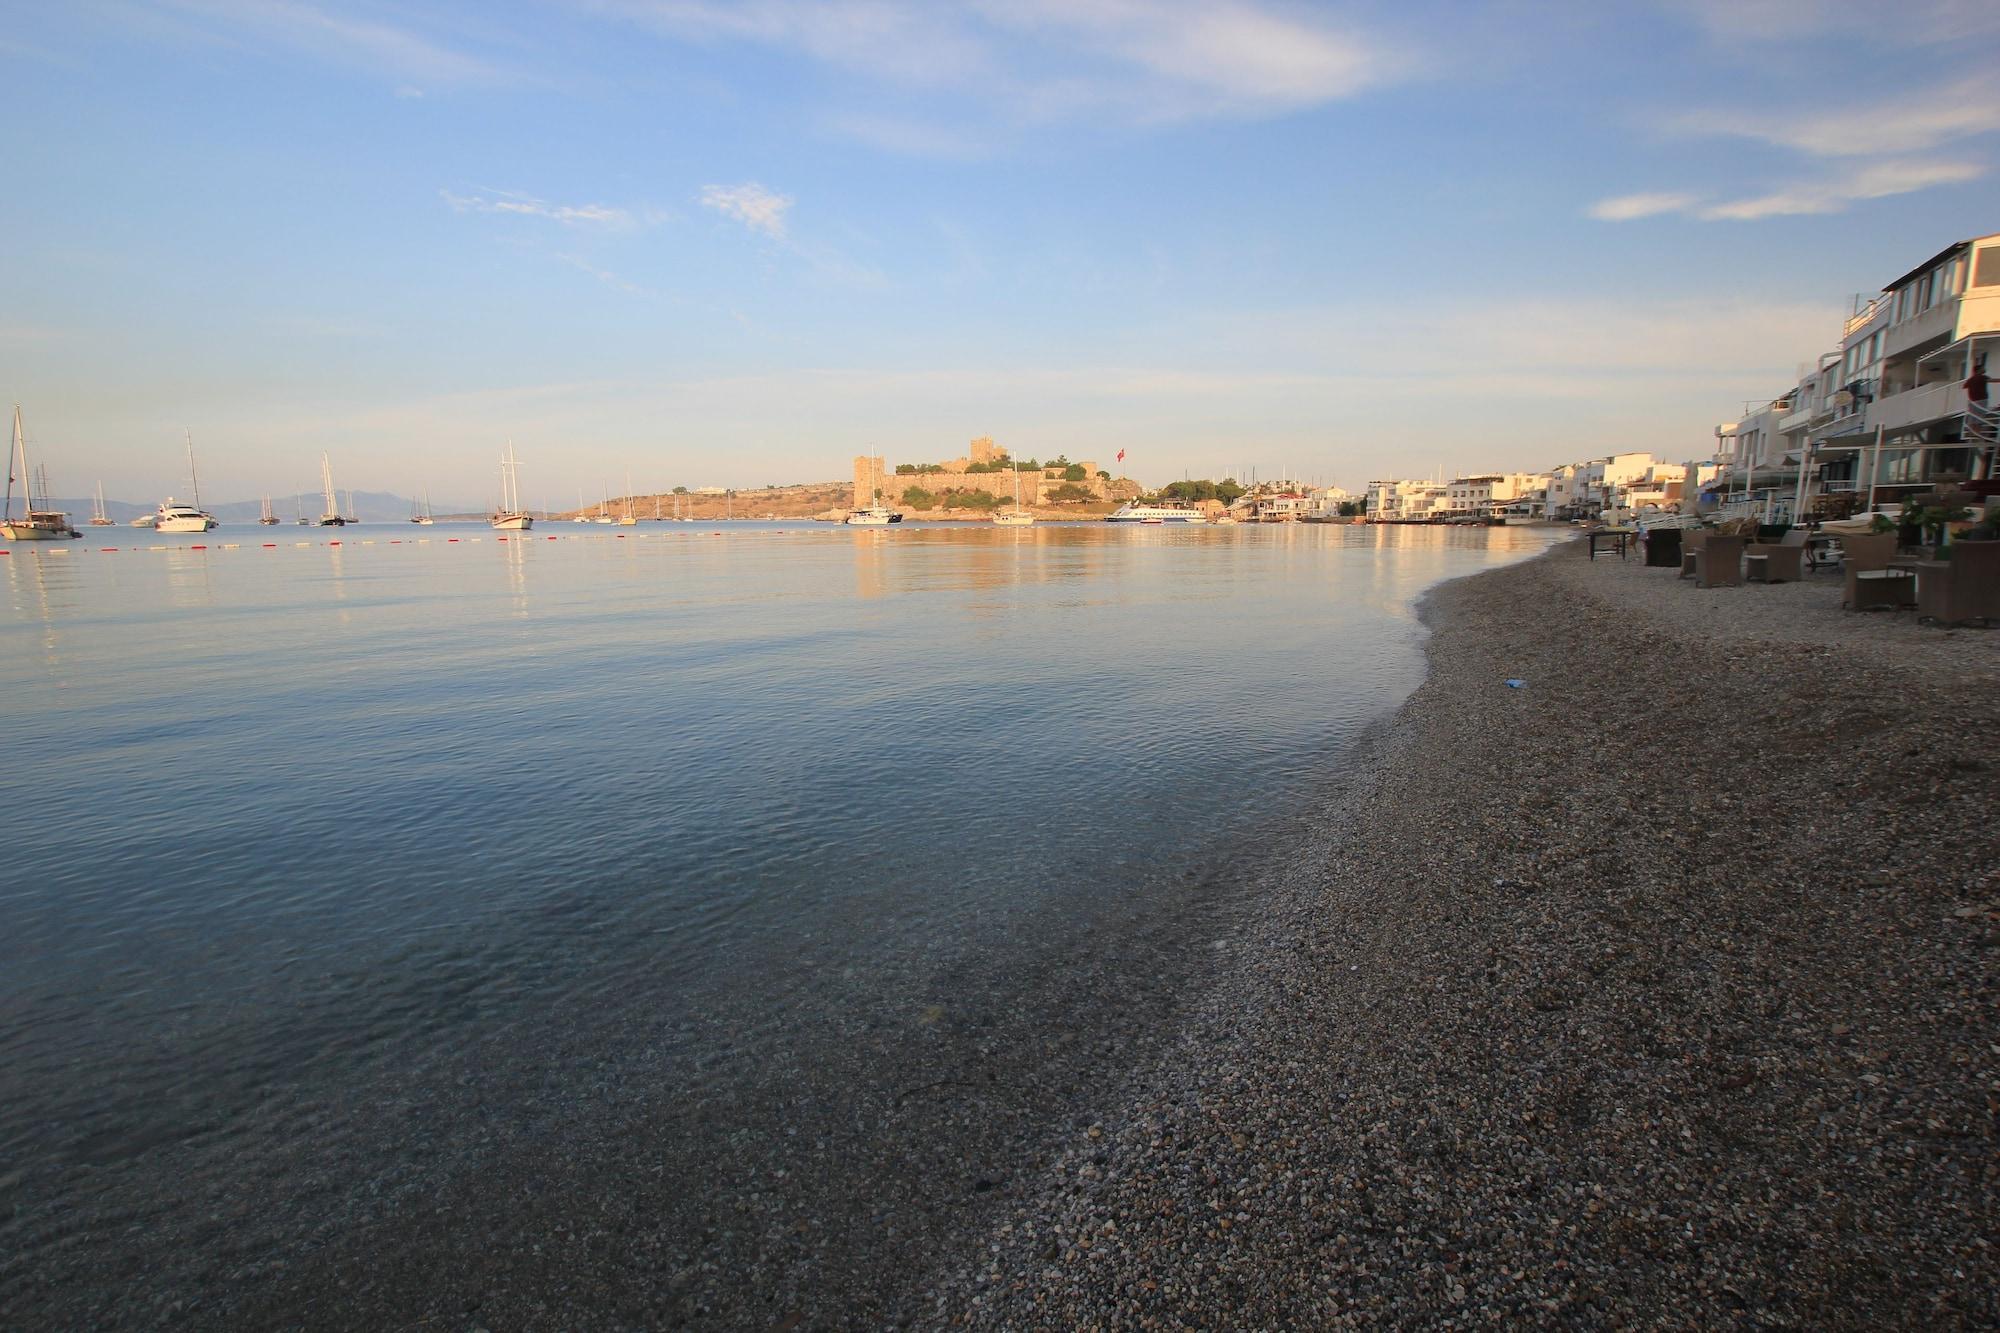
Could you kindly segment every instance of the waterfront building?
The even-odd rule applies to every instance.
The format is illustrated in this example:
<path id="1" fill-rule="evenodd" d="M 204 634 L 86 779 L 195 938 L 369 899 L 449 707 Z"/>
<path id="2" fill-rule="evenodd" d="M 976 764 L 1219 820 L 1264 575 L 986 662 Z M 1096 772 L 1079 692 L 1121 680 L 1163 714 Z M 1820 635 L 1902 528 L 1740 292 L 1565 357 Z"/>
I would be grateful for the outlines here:
<path id="1" fill-rule="evenodd" d="M 1953 243 L 1891 281 L 1846 318 L 1838 348 L 1821 354 L 1789 389 L 1764 402 L 1749 404 L 1737 421 L 1716 427 L 1719 490 L 1732 501 L 1774 518 L 1895 506 L 1905 496 L 1928 492 L 1947 479 L 1983 488 L 1995 483 L 1995 417 L 1969 402 L 1964 385 L 1975 364 L 2000 349 L 2000 232 Z"/>

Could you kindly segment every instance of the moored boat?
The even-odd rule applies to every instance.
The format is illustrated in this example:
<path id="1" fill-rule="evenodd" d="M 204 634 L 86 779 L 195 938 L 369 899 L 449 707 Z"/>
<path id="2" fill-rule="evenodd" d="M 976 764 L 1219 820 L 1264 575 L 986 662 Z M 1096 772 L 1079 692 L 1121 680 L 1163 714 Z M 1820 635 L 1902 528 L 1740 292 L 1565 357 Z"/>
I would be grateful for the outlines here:
<path id="1" fill-rule="evenodd" d="M 217 527 L 218 523 L 214 516 L 201 508 L 198 479 L 192 447 L 190 430 L 185 435 L 193 499 L 191 503 L 179 503 L 171 495 L 158 507 L 154 530 L 163 533 L 202 533 Z"/>
<path id="2" fill-rule="evenodd" d="M 518 489 L 518 463 L 514 454 L 514 446 L 509 438 L 506 455 L 502 460 L 501 470 L 503 490 L 500 506 L 490 517 L 490 524 L 494 529 L 504 531 L 524 531 L 532 528 L 533 516 L 521 506 Z"/>
<path id="3" fill-rule="evenodd" d="M 1204 513 L 1195 507 L 1182 503 L 1144 503 L 1130 500 L 1104 519 L 1109 523 L 1175 524 L 1201 525 L 1208 522 Z"/>
<path id="4" fill-rule="evenodd" d="M 864 525 L 875 526 L 899 523 L 903 521 L 903 514 L 879 504 L 868 508 L 850 511 L 842 522 L 851 525 Z"/>
<path id="5" fill-rule="evenodd" d="M 68 514 L 48 507 L 46 475 L 29 470 L 21 412 L 17 404 L 14 412 L 12 449 L 9 460 L 4 510 L 0 510 L 0 537 L 15 542 L 77 538 L 82 535 L 68 522 Z M 25 513 L 17 518 L 13 509 L 13 490 L 17 462 L 24 493 Z M 41 477 L 38 497 L 36 477 Z"/>

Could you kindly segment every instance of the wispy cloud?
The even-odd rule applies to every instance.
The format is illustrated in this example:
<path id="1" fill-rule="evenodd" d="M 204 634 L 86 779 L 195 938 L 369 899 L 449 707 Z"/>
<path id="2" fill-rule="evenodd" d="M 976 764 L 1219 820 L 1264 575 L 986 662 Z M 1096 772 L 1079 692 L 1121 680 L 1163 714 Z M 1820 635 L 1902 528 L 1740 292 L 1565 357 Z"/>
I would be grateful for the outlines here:
<path id="1" fill-rule="evenodd" d="M 1270 0 L 729 0 L 597 0 L 592 8 L 624 17 L 674 40 L 703 43 L 742 42 L 786 50 L 867 82 L 847 91 L 851 103 L 827 113 L 828 128 L 882 148 L 924 156 L 968 156 L 974 121 L 990 135 L 1063 123 L 1152 125 L 1203 117 L 1278 115 L 1355 96 L 1373 87 L 1407 78 L 1419 65 L 1409 52 L 1334 19 Z M 924 115 L 883 111 L 885 99 L 949 92 L 962 128 L 947 135 Z"/>
<path id="2" fill-rule="evenodd" d="M 1697 215 L 1704 220 L 1754 220 L 1772 217 L 1838 213 L 1857 202 L 1907 194 L 1942 185 L 1959 184 L 1984 176 L 1987 168 L 1975 162 L 1885 162 L 1873 164 L 1832 179 L 1796 184 L 1776 191 L 1703 207 Z"/>
<path id="3" fill-rule="evenodd" d="M 1878 0 L 1667 0 L 1667 8 L 1685 12 L 1712 35 L 1722 41 L 1765 41 L 1796 43 L 1803 39 L 1860 36 L 1875 44 L 1924 45 L 1955 41 L 2000 31 L 2000 9 L 1982 0 L 1901 0 L 1890 13 Z"/>
<path id="4" fill-rule="evenodd" d="M 1747 138 L 1818 156 L 1859 156 L 1928 150 L 1955 140 L 2000 131 L 2000 85 L 1989 71 L 1917 93 L 1889 99 L 1796 112 L 1766 112 L 1753 109 L 1706 111 L 1675 118 L 1670 127 L 1686 133 Z"/>
<path id="5" fill-rule="evenodd" d="M 1798 181 L 1775 190 L 1722 201 L 1692 193 L 1643 193 L 1603 199 L 1588 208 L 1588 215 L 1601 221 L 1627 221 L 1667 214 L 1678 214 L 1704 221 L 1751 221 L 1777 217 L 1841 213 L 1854 203 L 1909 194 L 1940 186 L 1966 183 L 1986 175 L 1987 167 L 1976 162 L 1891 160 L 1873 163 L 1819 179 Z"/>
<path id="6" fill-rule="evenodd" d="M 554 256 L 557 260 L 590 276 L 609 288 L 631 295 L 647 295 L 646 289 L 625 279 L 613 272 L 597 266 L 577 255 L 559 252 Z"/>
<path id="7" fill-rule="evenodd" d="M 408 87 L 447 84 L 483 84 L 513 81 L 514 75 L 500 65 L 406 26 L 334 12 L 302 0 L 164 0 L 167 11 L 205 26 L 207 36 L 260 39 L 320 59 L 357 66 Z"/>
<path id="8" fill-rule="evenodd" d="M 1590 217 L 1606 221 L 1629 221 L 1663 214 L 1686 212 L 1699 202 L 1699 196 L 1689 193 L 1658 192 L 1631 194 L 1604 199 L 1593 204 L 1587 211 Z"/>
<path id="9" fill-rule="evenodd" d="M 772 192 L 754 181 L 731 186 L 710 184 L 704 187 L 700 196 L 701 206 L 714 210 L 774 239 L 783 240 L 786 236 L 786 215 L 795 202 L 792 197 Z"/>
<path id="10" fill-rule="evenodd" d="M 442 189 L 439 194 L 454 210 L 463 213 L 480 213 L 540 218 L 571 225 L 628 228 L 637 225 L 639 219 L 627 209 L 596 203 L 577 205 L 555 204 L 532 196 L 502 191 L 482 191 L 469 195 L 461 195 Z"/>

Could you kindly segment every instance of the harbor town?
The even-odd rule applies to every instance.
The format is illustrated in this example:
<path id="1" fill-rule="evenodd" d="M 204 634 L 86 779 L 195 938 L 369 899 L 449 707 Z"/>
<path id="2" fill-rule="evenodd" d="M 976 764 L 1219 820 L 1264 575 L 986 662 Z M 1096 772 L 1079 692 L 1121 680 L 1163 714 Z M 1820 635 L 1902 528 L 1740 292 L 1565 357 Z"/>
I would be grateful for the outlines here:
<path id="1" fill-rule="evenodd" d="M 1967 1330 L 2000 1328 L 2000 104 L 2000 6 L 1953 0 L 1644 0 L 1614 7 L 1255 0 L 996 5 L 982 0 L 101 0 L 12 7 L 4 140 L 18 169 L 0 313 L 0 666 L 9 870 L 0 897 L 0 1330 L 742 1330 L 746 1333 L 1334 1330 Z"/>

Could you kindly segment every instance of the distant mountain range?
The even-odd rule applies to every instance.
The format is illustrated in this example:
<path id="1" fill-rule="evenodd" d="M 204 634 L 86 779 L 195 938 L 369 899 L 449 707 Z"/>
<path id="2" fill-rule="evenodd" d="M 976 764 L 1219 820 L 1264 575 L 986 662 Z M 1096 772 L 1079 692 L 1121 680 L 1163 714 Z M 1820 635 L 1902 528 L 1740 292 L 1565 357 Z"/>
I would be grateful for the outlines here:
<path id="1" fill-rule="evenodd" d="M 352 498 L 353 509 L 363 522 L 390 522 L 408 520 L 418 502 L 395 493 L 355 491 Z M 298 517 L 301 504 L 305 518 L 318 518 L 324 501 L 318 492 L 301 496 L 273 495 L 273 510 L 281 520 L 292 521 Z M 203 504 L 221 523 L 254 523 L 261 515 L 261 500 Z M 106 515 L 121 525 L 156 511 L 158 501 L 141 504 L 106 498 Z M 72 522 L 82 526 L 93 513 L 94 500 L 87 498 L 54 498 L 52 508 L 70 513 Z M 431 511 L 438 516 L 488 513 L 489 505 L 450 505 L 433 502 Z M 16 510 L 22 508 L 22 496 L 15 494 Z M 347 492 L 340 492 L 343 505 L 347 504 Z M 176 499 L 186 500 L 186 496 L 176 494 Z"/>

